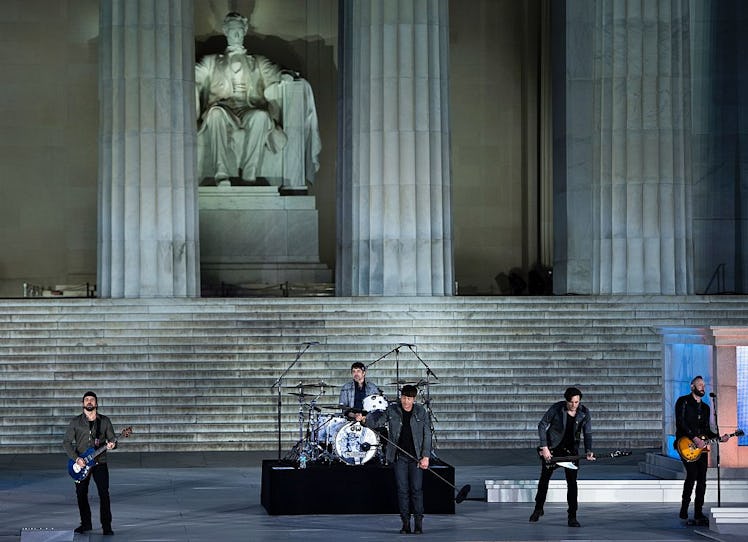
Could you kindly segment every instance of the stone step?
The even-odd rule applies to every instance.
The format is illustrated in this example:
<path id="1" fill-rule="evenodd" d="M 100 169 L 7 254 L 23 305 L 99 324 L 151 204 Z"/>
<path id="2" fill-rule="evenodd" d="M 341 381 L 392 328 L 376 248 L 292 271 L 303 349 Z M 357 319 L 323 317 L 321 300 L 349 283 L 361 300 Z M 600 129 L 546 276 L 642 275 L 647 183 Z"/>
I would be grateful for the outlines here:
<path id="1" fill-rule="evenodd" d="M 712 507 L 710 511 L 710 530 L 715 531 L 721 534 L 729 534 L 744 537 L 746 532 L 748 532 L 748 507 Z"/>
<path id="2" fill-rule="evenodd" d="M 679 480 L 578 480 L 579 499 L 580 503 L 591 502 L 621 502 L 680 503 L 683 489 L 683 482 Z M 488 503 L 509 502 L 533 503 L 537 489 L 537 480 L 486 480 L 485 485 Z M 748 497 L 748 480 L 722 480 L 721 485 L 721 498 L 723 502 L 736 503 L 745 502 Z M 551 479 L 546 502 L 551 503 L 566 503 L 566 482 L 562 479 Z M 716 484 L 707 484 L 705 499 L 708 502 L 717 502 L 717 491 Z"/>
<path id="3" fill-rule="evenodd" d="M 323 379 L 338 386 L 347 381 L 351 361 L 373 362 L 388 353 L 368 374 L 394 398 L 395 362 L 400 364 L 400 377 L 419 379 L 425 368 L 408 348 L 392 351 L 401 342 L 416 344 L 416 351 L 442 380 L 430 389 L 440 444 L 449 447 L 526 447 L 533 439 L 539 417 L 569 383 L 582 386 L 593 413 L 596 446 L 617 447 L 623 439 L 627 446 L 657 447 L 661 438 L 660 340 L 656 326 L 742 324 L 748 315 L 742 296 L 676 296 L 578 297 L 558 298 L 400 298 L 100 300 L 96 299 L 0 300 L 0 453 L 12 453 L 25 445 L 57 451 L 64 426 L 78 406 L 83 389 L 97 389 L 104 411 L 116 421 L 137 425 L 144 438 L 129 445 L 149 450 L 210 449 L 217 418 L 233 428 L 216 449 L 274 449 L 277 395 L 269 387 L 294 360 L 303 341 L 318 340 L 323 344 L 310 348 L 284 381 L 286 394 L 297 381 Z M 283 435 L 292 445 L 298 426 L 298 402 L 283 403 Z M 33 415 L 24 417 L 22 425 L 35 428 L 19 437 L 13 423 L 27 398 L 34 397 Z M 196 433 L 195 440 L 172 439 L 161 430 L 158 419 L 176 432 Z M 319 402 L 336 403 L 339 387 L 334 387 Z"/>

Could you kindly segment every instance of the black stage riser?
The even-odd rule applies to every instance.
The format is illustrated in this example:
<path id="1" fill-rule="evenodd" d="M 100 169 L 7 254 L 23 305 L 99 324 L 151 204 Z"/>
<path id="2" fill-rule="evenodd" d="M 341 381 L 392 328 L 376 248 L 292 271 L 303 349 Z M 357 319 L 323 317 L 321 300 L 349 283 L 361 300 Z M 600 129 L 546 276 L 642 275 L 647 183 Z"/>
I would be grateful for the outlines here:
<path id="1" fill-rule="evenodd" d="M 263 460 L 262 472 L 261 503 L 270 515 L 331 514 L 398 514 L 394 469 L 386 466 L 371 464 L 351 466 L 340 463 L 329 465 L 310 465 L 305 469 L 297 469 L 292 463 L 273 460 Z M 424 472 L 424 509 L 427 514 L 455 514 L 454 489 L 430 472 Z M 454 485 L 454 467 L 444 463 L 432 464 L 432 470 Z"/>

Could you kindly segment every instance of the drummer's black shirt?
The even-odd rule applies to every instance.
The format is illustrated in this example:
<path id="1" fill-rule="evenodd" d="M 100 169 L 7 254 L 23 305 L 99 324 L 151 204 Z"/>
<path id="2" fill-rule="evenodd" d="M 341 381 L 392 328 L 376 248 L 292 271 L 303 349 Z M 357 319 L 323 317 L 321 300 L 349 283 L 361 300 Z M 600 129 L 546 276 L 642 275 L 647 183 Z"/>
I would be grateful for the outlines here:
<path id="1" fill-rule="evenodd" d="M 398 446 L 415 458 L 416 453 L 410 422 L 413 410 L 409 411 L 411 412 L 405 411 L 401 406 L 400 410 L 402 417 L 402 425 L 398 441 Z"/>
<path id="2" fill-rule="evenodd" d="M 359 409 L 363 410 L 363 402 L 366 396 L 366 386 L 365 381 L 361 387 L 354 381 L 354 401 L 353 408 Z"/>

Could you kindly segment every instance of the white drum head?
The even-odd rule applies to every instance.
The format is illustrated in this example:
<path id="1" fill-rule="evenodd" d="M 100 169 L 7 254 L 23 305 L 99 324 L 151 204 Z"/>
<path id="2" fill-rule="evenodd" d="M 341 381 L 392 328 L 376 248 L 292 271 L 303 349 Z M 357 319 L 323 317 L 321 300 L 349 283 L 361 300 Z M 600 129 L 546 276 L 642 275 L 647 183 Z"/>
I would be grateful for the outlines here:
<path id="1" fill-rule="evenodd" d="M 351 422 L 340 428 L 335 437 L 335 452 L 340 460 L 349 465 L 361 465 L 365 463 L 375 456 L 379 443 L 379 437 L 377 433 L 372 430 L 367 428 L 356 422 Z"/>
<path id="2" fill-rule="evenodd" d="M 365 397 L 363 401 L 363 407 L 367 412 L 378 411 L 382 411 L 387 409 L 388 403 L 384 396 L 378 395 L 370 395 Z"/>

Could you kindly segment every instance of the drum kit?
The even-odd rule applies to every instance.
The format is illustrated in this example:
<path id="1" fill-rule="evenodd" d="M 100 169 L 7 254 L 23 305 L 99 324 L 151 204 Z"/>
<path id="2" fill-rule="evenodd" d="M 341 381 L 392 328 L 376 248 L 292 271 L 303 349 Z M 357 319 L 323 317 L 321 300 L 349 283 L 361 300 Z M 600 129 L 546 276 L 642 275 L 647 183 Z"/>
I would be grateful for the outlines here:
<path id="1" fill-rule="evenodd" d="M 353 466 L 360 466 L 376 458 L 380 463 L 384 463 L 384 450 L 386 443 L 380 438 L 383 430 L 368 428 L 346 417 L 346 413 L 357 411 L 340 404 L 325 404 L 319 402 L 329 389 L 335 387 L 321 380 L 317 382 L 300 382 L 295 387 L 298 391 L 288 393 L 298 399 L 298 440 L 283 459 L 297 463 L 300 468 L 305 468 L 309 463 L 322 464 L 330 464 L 337 461 Z M 398 386 L 398 390 L 404 385 L 414 385 L 419 387 L 423 403 L 430 412 L 429 399 L 429 387 L 438 383 L 420 379 L 393 380 L 389 384 Z M 387 410 L 389 402 L 384 395 L 373 394 L 363 398 L 363 413 Z M 432 421 L 431 431 L 433 436 L 434 429 Z M 336 411 L 324 413 L 325 410 Z"/>
<path id="2" fill-rule="evenodd" d="M 297 391 L 289 393 L 298 399 L 299 439 L 283 459 L 293 462 L 301 469 L 305 469 L 309 463 L 324 465 L 339 462 L 353 466 L 363 465 L 377 458 L 380 463 L 386 463 L 384 450 L 386 446 L 390 446 L 413 459 L 418 459 L 389 439 L 385 428 L 372 429 L 348 418 L 349 414 L 359 412 L 385 411 L 390 403 L 382 393 L 366 396 L 363 401 L 363 409 L 359 410 L 340 404 L 326 404 L 319 402 L 329 388 L 335 388 L 323 380 L 315 382 L 300 382 L 294 387 Z M 412 385 L 418 388 L 422 404 L 429 413 L 432 438 L 432 457 L 436 460 L 436 434 L 433 423 L 437 420 L 431 408 L 430 386 L 439 384 L 437 376 L 414 349 L 415 345 L 407 343 L 400 344 L 368 365 L 367 369 L 392 353 L 396 353 L 396 380 L 388 384 L 397 386 L 398 398 L 403 385 Z M 401 379 L 398 355 L 402 347 L 408 347 L 427 371 L 424 379 Z M 294 360 L 273 384 L 271 388 L 277 391 L 278 421 L 278 459 L 281 459 L 281 420 L 283 380 L 307 349 L 320 343 L 315 341 L 302 344 Z M 459 489 L 429 466 L 428 470 L 436 477 L 456 491 L 455 502 L 460 503 L 466 499 L 471 489 L 469 483 Z M 334 412 L 323 413 L 323 409 Z"/>
<path id="3" fill-rule="evenodd" d="M 300 468 L 304 468 L 310 463 L 328 464 L 339 461 L 349 465 L 363 465 L 378 455 L 382 457 L 378 432 L 346 418 L 343 413 L 348 410 L 346 405 L 334 404 L 323 404 L 318 402 L 328 388 L 334 387 L 323 381 L 309 383 L 300 382 L 296 387 L 299 391 L 289 393 L 297 397 L 299 404 L 299 439 L 284 459 L 297 462 Z M 388 404 L 386 397 L 379 395 L 369 395 L 364 400 L 364 411 L 386 410 Z M 324 414 L 323 410 L 337 411 Z"/>

